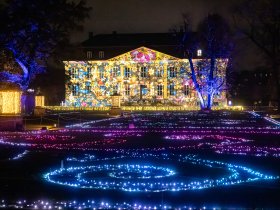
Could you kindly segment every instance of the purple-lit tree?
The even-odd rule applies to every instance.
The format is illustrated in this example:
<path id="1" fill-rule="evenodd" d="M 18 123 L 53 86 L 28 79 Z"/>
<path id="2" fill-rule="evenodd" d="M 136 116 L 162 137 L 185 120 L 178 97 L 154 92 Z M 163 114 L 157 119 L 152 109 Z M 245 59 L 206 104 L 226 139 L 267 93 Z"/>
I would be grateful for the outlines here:
<path id="1" fill-rule="evenodd" d="M 82 29 L 81 22 L 87 18 L 90 8 L 86 6 L 85 0 L 76 1 L 60 0 L 27 0 L 9 0 L 1 7 L 0 22 L 0 46 L 3 51 L 9 51 L 13 60 L 21 68 L 22 72 L 21 74 L 15 74 L 7 69 L 1 69 L 0 81 L 16 83 L 24 90 L 27 89 L 32 79 L 34 79 L 36 75 L 45 71 L 47 61 L 51 55 L 53 55 L 58 47 L 66 44 L 69 40 L 69 35 L 72 31 Z"/>
<path id="2" fill-rule="evenodd" d="M 232 42 L 231 37 L 230 29 L 226 21 L 219 15 L 213 14 L 214 15 L 209 15 L 199 24 L 198 28 L 197 33 L 193 33 L 190 29 L 189 19 L 185 18 L 184 34 L 182 39 L 180 45 L 187 57 L 189 62 L 191 71 L 190 76 L 191 77 L 200 102 L 201 109 L 211 109 L 213 104 L 213 100 L 214 96 L 226 88 L 226 75 L 222 75 L 223 73 L 219 67 L 219 59 L 229 59 L 233 46 Z M 197 62 L 193 60 L 198 58 L 196 54 L 198 49 L 201 49 L 203 59 Z"/>

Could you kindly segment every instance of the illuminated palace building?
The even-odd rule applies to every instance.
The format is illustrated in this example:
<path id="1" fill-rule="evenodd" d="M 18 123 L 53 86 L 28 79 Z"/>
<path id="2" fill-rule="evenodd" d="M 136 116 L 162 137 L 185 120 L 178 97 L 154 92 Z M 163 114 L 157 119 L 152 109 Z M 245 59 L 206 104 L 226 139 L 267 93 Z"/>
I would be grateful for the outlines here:
<path id="1" fill-rule="evenodd" d="M 199 106 L 198 99 L 190 74 L 189 63 L 187 59 L 180 55 L 177 51 L 172 35 L 168 34 L 118 34 L 114 33 L 109 35 L 100 35 L 94 36 L 90 35 L 89 39 L 83 43 L 79 59 L 64 61 L 66 73 L 70 79 L 66 86 L 66 98 L 65 102 L 66 106 L 85 107 L 98 107 L 111 106 L 112 102 L 112 95 L 120 94 L 121 106 L 178 106 L 190 108 L 196 108 Z M 222 106 L 226 104 L 226 94 L 224 90 L 214 96 L 214 105 L 218 106 Z M 217 59 L 217 68 L 221 69 L 219 77 L 225 77 L 227 59 Z M 197 70 L 200 62 L 204 60 L 203 55 L 203 50 L 197 49 L 197 56 L 193 61 Z"/>

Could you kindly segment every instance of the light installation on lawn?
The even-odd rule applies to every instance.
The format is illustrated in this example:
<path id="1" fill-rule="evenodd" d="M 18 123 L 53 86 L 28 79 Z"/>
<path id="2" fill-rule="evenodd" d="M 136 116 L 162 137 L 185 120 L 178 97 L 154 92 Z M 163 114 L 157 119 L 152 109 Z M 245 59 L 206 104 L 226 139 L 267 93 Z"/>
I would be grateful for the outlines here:
<path id="1" fill-rule="evenodd" d="M 69 150 L 92 151 L 122 151 L 121 145 L 128 141 L 132 141 L 131 137 L 138 138 L 142 138 L 149 133 L 153 133 L 160 136 L 160 141 L 165 141 L 164 146 L 159 146 L 148 148 L 131 148 L 131 150 L 138 151 L 192 150 L 193 149 L 198 151 L 203 150 L 213 151 L 220 154 L 233 154 L 240 155 L 280 157 L 280 147 L 276 144 L 267 144 L 264 146 L 260 146 L 253 141 L 243 137 L 238 137 L 245 134 L 256 135 L 266 138 L 266 135 L 280 135 L 280 131 L 278 126 L 271 125 L 259 115 L 252 115 L 245 112 L 239 114 L 244 117 L 239 119 L 229 118 L 230 112 L 217 112 L 214 116 L 220 118 L 207 118 L 205 113 L 190 112 L 184 113 L 172 113 L 132 114 L 128 116 L 96 120 L 68 126 L 68 128 L 56 131 L 6 132 L 1 132 L 0 144 L 21 147 L 39 149 Z M 133 129 L 129 128 L 130 122 L 134 125 Z M 195 114 L 197 121 L 191 119 Z M 177 141 L 176 146 L 171 142 Z M 79 141 L 82 137 L 83 141 Z"/>
<path id="2" fill-rule="evenodd" d="M 21 91 L 17 91 L 13 90 L 14 91 L 0 91 L 0 114 L 20 114 L 21 110 Z"/>
<path id="3" fill-rule="evenodd" d="M 18 154 L 12 158 L 9 158 L 9 160 L 17 160 L 21 159 L 27 155 L 29 151 L 27 150 L 26 150 L 23 152 Z"/>
<path id="4" fill-rule="evenodd" d="M 126 158 L 137 157 L 143 159 L 151 157 L 161 160 L 169 160 L 211 168 L 221 168 L 229 172 L 229 176 L 223 176 L 216 179 L 200 178 L 190 179 L 186 176 L 180 175 L 178 177 L 176 171 L 167 167 L 151 165 L 146 165 L 141 163 L 135 164 L 100 164 L 98 159 L 94 161 L 94 165 L 90 160 L 88 165 L 78 166 L 72 166 L 62 169 L 58 169 L 44 174 L 44 179 L 49 182 L 70 187 L 109 190 L 117 190 L 133 192 L 150 192 L 173 191 L 177 191 L 194 190 L 210 188 L 228 185 L 232 185 L 259 180 L 267 180 L 278 179 L 278 176 L 271 176 L 241 165 L 233 164 L 214 160 L 202 159 L 194 155 L 189 155 L 185 156 L 172 154 L 173 155 L 165 154 L 158 155 L 146 153 L 138 153 L 134 153 L 112 158 L 121 160 Z M 98 175 L 102 171 L 102 176 Z"/>
<path id="5" fill-rule="evenodd" d="M 8 208 L 27 209 L 80 209 L 78 210 L 85 209 L 155 209 L 153 210 L 160 209 L 190 209 L 188 210 L 197 209 L 211 209 L 215 210 L 220 208 L 217 206 L 210 205 L 206 207 L 205 205 L 196 206 L 188 204 L 178 205 L 173 205 L 161 203 L 159 204 L 153 204 L 145 202 L 138 202 L 134 203 L 128 202 L 110 202 L 107 200 L 71 200 L 55 201 L 52 199 L 50 200 L 20 200 L 14 201 L 4 200 L 0 201 L 0 208 L 4 208 L 10 207 Z"/>
<path id="6" fill-rule="evenodd" d="M 280 157 L 280 149 L 279 145 L 271 143 L 261 146 L 249 139 L 240 137 L 246 134 L 250 134 L 257 135 L 264 139 L 269 135 L 280 135 L 280 131 L 278 126 L 273 126 L 256 113 L 249 114 L 245 112 L 239 114 L 245 118 L 235 119 L 229 118 L 230 112 L 225 111 L 216 113 L 219 117 L 216 122 L 212 119 L 205 118 L 206 114 L 194 112 L 178 113 L 132 114 L 128 116 L 98 120 L 73 125 L 68 128 L 55 131 L 37 131 L 15 132 L 1 132 L 0 139 L 0 144 L 31 149 L 73 150 L 88 151 L 123 151 L 122 145 L 134 140 L 130 137 L 137 138 L 142 138 L 149 133 L 153 133 L 161 137 L 157 140 L 164 141 L 164 145 L 159 146 L 130 148 L 129 151 L 164 151 L 169 150 L 173 151 L 190 150 L 195 150 L 199 151 L 206 150 L 221 154 L 230 154 L 255 156 Z M 133 129 L 129 128 L 130 122 L 134 125 Z M 191 119 L 196 114 L 196 121 Z M 176 144 L 171 143 L 177 140 Z"/>
<path id="7" fill-rule="evenodd" d="M 263 117 L 259 114 L 254 111 L 248 111 L 248 113 L 249 113 L 255 117 L 258 118 L 262 118 L 266 120 L 275 125 L 280 126 L 280 122 L 271 118 L 266 116 L 264 117 Z"/>
<path id="8" fill-rule="evenodd" d="M 16 132 L 0 132 L 0 143 L 6 145 L 5 147 L 16 147 L 28 149 L 28 158 L 38 151 L 54 151 L 59 150 L 72 151 L 76 154 L 88 152 L 84 157 L 66 157 L 64 170 L 57 169 L 57 174 L 50 175 L 53 171 L 49 171 L 50 179 L 55 182 L 66 183 L 64 177 L 70 174 L 74 174 L 63 189 L 76 188 L 83 188 L 94 189 L 109 189 L 120 192 L 125 190 L 125 194 L 138 195 L 131 192 L 166 192 L 166 194 L 182 194 L 177 191 L 200 190 L 215 187 L 231 186 L 249 182 L 255 182 L 251 185 L 257 185 L 261 183 L 265 185 L 271 180 L 271 184 L 278 183 L 273 179 L 279 179 L 278 173 L 269 174 L 255 167 L 249 166 L 245 163 L 218 161 L 186 154 L 205 151 L 215 157 L 234 157 L 220 154 L 229 154 L 259 156 L 269 156 L 265 158 L 253 157 L 251 160 L 278 161 L 274 158 L 280 157 L 280 148 L 277 142 L 265 141 L 269 136 L 276 139 L 280 132 L 279 127 L 271 124 L 261 116 L 254 116 L 244 112 L 244 118 L 231 118 L 229 112 L 218 112 L 219 117 L 213 119 L 204 113 L 187 112 L 189 113 L 173 113 L 133 114 L 119 118 L 100 120 L 80 124 L 56 131 Z M 52 200 L 40 200 L 32 202 L 22 200 L 12 204 L 8 201 L 1 202 L 0 207 L 12 206 L 16 208 L 59 209 L 63 208 L 72 209 L 104 208 L 151 209 L 198 208 L 203 209 L 203 205 L 194 206 L 187 203 L 176 206 L 167 202 L 146 203 L 142 201 L 132 201 L 125 199 L 115 204 L 111 197 L 106 200 L 100 199 L 85 201 L 80 200 L 56 202 Z M 203 178 L 203 173 L 195 173 L 191 180 L 183 176 L 179 177 L 182 172 L 180 166 L 187 168 L 187 164 L 196 165 L 210 171 L 214 170 L 215 177 L 208 176 Z M 152 133 L 156 135 L 161 143 L 148 148 L 136 146 L 132 148 L 126 147 L 131 143 L 145 138 Z M 106 180 L 102 180 L 102 185 L 93 181 L 99 178 L 95 173 L 103 173 Z M 132 122 L 135 126 L 132 130 L 127 126 Z M 26 158 L 15 153 L 14 157 Z M 197 121 L 191 119 L 195 113 Z M 124 184 L 118 187 L 116 182 Z M 266 145 L 260 145 L 258 140 Z M 256 135 L 260 139 L 255 139 Z M 115 181 L 115 185 L 110 184 Z M 207 204 L 207 209 L 211 208 Z"/>

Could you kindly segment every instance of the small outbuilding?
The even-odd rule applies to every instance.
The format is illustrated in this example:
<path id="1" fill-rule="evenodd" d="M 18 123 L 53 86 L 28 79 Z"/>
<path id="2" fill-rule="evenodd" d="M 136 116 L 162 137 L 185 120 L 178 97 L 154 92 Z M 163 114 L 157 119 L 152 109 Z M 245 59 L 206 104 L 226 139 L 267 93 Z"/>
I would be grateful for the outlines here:
<path id="1" fill-rule="evenodd" d="M 18 90 L 0 90 L 0 115 L 20 115 L 21 113 L 21 96 L 22 92 Z"/>

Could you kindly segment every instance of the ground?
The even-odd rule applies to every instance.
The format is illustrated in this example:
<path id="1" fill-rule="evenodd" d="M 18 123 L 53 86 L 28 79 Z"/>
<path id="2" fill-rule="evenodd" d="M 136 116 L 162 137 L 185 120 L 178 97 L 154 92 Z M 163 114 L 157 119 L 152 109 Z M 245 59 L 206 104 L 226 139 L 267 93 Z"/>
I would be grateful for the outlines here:
<path id="1" fill-rule="evenodd" d="M 87 208 L 91 207 L 102 208 L 149 208 L 165 208 L 183 207 L 187 208 L 258 207 L 280 207 L 280 202 L 278 198 L 280 191 L 279 173 L 280 169 L 280 147 L 279 136 L 280 132 L 277 122 L 271 121 L 253 112 L 239 112 L 218 111 L 209 113 L 201 112 L 126 113 L 120 117 L 110 117 L 106 115 L 63 114 L 62 128 L 48 131 L 0 132 L 0 207 L 4 205 L 25 206 L 29 205 L 33 208 L 60 208 Z M 57 115 L 51 115 L 43 118 L 51 120 L 59 119 Z"/>

